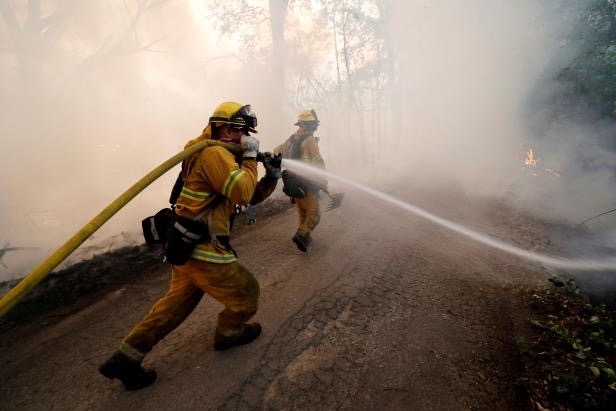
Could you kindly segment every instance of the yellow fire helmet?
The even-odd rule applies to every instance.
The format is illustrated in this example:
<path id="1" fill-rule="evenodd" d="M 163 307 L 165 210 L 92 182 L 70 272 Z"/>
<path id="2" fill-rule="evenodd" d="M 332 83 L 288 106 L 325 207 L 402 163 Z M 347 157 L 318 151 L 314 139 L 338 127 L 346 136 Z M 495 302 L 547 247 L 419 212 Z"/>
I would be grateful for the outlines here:
<path id="1" fill-rule="evenodd" d="M 252 111 L 250 105 L 242 105 L 239 103 L 232 101 L 221 103 L 215 110 L 209 119 L 209 123 L 219 124 L 227 124 L 233 128 L 242 129 L 247 136 L 249 132 L 256 133 L 257 119 L 256 115 Z"/>
<path id="2" fill-rule="evenodd" d="M 297 126 L 314 126 L 314 127 L 318 126 L 320 122 L 319 122 L 318 118 L 314 109 L 310 109 L 308 110 L 304 110 L 299 114 L 297 122 L 294 124 Z"/>

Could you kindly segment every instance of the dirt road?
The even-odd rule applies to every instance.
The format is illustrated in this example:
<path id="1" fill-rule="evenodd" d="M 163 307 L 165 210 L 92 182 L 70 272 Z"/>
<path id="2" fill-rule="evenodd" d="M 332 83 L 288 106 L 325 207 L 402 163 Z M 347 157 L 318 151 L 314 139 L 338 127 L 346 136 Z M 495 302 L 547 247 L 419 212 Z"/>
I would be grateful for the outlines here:
<path id="1" fill-rule="evenodd" d="M 125 392 L 119 382 L 107 380 L 98 374 L 97 367 L 116 347 L 121 339 L 166 289 L 169 269 L 164 265 L 144 276 L 142 281 L 131 283 L 108 294 L 105 299 L 52 326 L 25 327 L 1 335 L 0 396 L 3 410 L 156 410 L 217 409 L 403 410 L 525 410 L 525 397 L 515 389 L 519 371 L 514 325 L 523 314 L 508 289 L 512 285 L 538 281 L 546 274 L 540 267 L 496 251 L 384 203 L 349 192 L 341 209 L 324 214 L 308 253 L 300 253 L 290 240 L 297 220 L 292 208 L 246 229 L 232 241 L 242 261 L 258 278 L 262 288 L 261 307 L 255 318 L 263 324 L 263 335 L 254 343 L 224 352 L 215 352 L 212 347 L 218 303 L 206 297 L 187 321 L 154 348 L 143 365 L 157 369 L 158 379 L 154 385 L 137 392 Z M 501 205 L 452 193 L 413 190 L 395 194 L 442 216 L 527 248 L 541 245 L 541 229 Z"/>

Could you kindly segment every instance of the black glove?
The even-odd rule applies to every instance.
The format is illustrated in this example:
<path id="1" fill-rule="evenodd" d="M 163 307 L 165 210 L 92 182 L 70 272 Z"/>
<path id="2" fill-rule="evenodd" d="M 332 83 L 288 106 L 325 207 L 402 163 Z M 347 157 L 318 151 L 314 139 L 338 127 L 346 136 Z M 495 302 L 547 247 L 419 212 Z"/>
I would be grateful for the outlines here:
<path id="1" fill-rule="evenodd" d="M 281 178 L 281 166 L 282 154 L 274 155 L 270 154 L 272 153 L 267 152 L 263 154 L 263 158 L 262 162 L 266 172 L 266 176 L 277 179 Z"/>

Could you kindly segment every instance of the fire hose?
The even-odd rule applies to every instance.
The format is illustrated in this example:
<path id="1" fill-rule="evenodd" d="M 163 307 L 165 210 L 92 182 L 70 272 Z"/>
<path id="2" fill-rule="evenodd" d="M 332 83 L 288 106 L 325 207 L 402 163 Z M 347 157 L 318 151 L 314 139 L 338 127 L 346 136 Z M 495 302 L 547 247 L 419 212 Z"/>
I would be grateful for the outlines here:
<path id="1" fill-rule="evenodd" d="M 208 139 L 190 146 L 164 162 L 143 177 L 113 201 L 45 260 L 29 273 L 6 294 L 0 298 L 0 317 L 2 317 L 12 308 L 33 288 L 63 261 L 89 237 L 139 193 L 165 173 L 191 155 L 209 146 L 219 145 L 224 147 L 235 154 L 239 154 L 240 150 L 238 146 Z"/>

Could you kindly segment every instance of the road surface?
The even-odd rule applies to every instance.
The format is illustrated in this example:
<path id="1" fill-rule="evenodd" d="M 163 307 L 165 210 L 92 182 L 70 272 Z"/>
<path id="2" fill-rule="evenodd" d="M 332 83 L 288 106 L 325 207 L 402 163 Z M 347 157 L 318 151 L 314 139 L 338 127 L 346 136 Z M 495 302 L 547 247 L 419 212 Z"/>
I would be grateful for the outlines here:
<path id="1" fill-rule="evenodd" d="M 152 386 L 136 392 L 126 392 L 118 381 L 105 380 L 96 369 L 114 350 L 122 338 L 166 289 L 170 271 L 164 264 L 111 292 L 105 298 L 69 317 L 46 326 L 44 321 L 0 335 L 1 362 L 0 395 L 3 410 L 294 410 L 518 410 L 526 408 L 524 393 L 515 389 L 520 370 L 515 341 L 517 323 L 524 320 L 524 309 L 509 290 L 514 286 L 539 281 L 547 275 L 541 267 L 483 246 L 388 204 L 349 191 L 341 208 L 324 214 L 308 253 L 299 252 L 291 241 L 297 220 L 293 208 L 267 219 L 259 219 L 232 240 L 241 260 L 256 276 L 262 286 L 260 308 L 254 319 L 263 324 L 263 335 L 254 343 L 219 353 L 212 349 L 216 316 L 222 306 L 206 296 L 188 320 L 155 347 L 143 364 L 158 371 L 158 379 Z M 408 190 L 397 190 L 394 194 L 442 216 L 526 248 L 541 248 L 541 227 L 497 203 L 469 197 L 458 191 Z"/>

